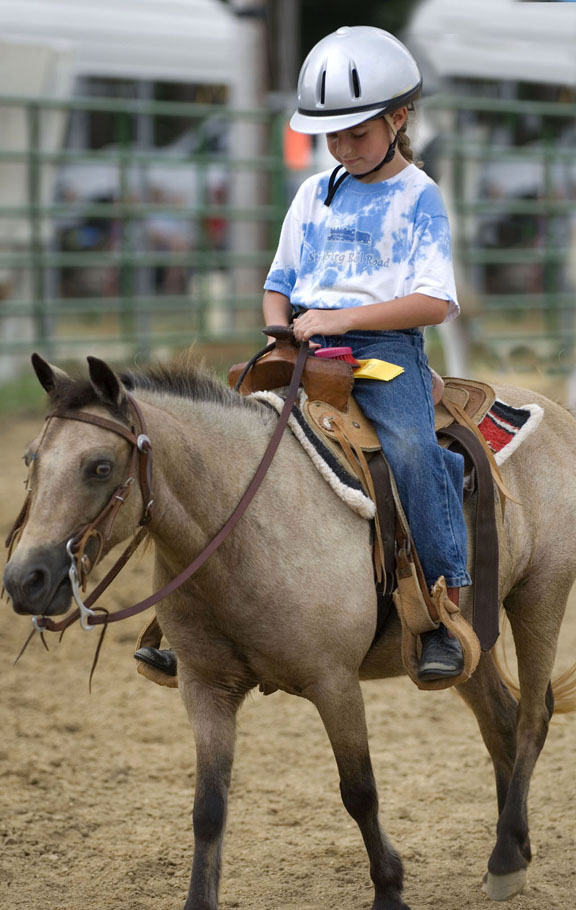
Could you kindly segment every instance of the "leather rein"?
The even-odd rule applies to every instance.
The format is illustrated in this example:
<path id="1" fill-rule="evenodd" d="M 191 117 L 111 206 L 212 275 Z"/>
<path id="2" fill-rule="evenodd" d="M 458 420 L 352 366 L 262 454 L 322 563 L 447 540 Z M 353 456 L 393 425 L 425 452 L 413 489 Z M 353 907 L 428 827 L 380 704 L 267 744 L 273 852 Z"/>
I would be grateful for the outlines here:
<path id="1" fill-rule="evenodd" d="M 60 621 L 54 621 L 48 615 L 33 616 L 34 629 L 42 633 L 46 631 L 62 632 L 79 619 L 85 630 L 125 619 L 144 611 L 172 593 L 188 580 L 209 558 L 234 529 L 248 508 L 263 480 L 278 448 L 298 393 L 300 381 L 309 352 L 309 346 L 306 342 L 301 345 L 283 408 L 258 468 L 236 507 L 217 534 L 191 563 L 165 586 L 140 602 L 112 613 L 101 608 L 99 613 L 90 609 L 126 564 L 146 535 L 145 527 L 152 519 L 152 444 L 146 433 L 142 412 L 132 396 L 127 396 L 134 415 L 136 428 L 131 430 L 119 423 L 87 412 L 54 412 L 47 418 L 71 419 L 101 427 L 125 438 L 133 446 L 128 477 L 114 492 L 98 516 L 67 541 L 66 549 L 71 561 L 69 577 L 77 609 Z M 105 541 L 110 538 L 115 518 L 130 492 L 137 476 L 144 506 L 139 529 L 130 543 L 107 574 L 83 601 L 81 594 L 86 585 L 87 576 L 100 557 Z M 28 516 L 30 501 L 30 491 L 7 541 L 7 546 L 13 547 L 22 531 Z M 86 546 L 95 537 L 98 547 L 96 557 L 91 560 L 86 552 Z M 275 345 L 268 345 L 259 355 L 271 349 Z M 258 358 L 256 354 L 250 365 Z"/>

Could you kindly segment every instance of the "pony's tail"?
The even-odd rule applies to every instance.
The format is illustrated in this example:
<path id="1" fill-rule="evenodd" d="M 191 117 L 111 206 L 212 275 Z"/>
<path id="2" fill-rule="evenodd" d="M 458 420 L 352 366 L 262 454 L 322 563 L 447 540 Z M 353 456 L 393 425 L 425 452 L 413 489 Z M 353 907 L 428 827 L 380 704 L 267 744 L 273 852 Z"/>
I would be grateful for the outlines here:
<path id="1" fill-rule="evenodd" d="M 576 662 L 572 666 L 551 681 L 552 690 L 554 697 L 554 715 L 567 714 L 576 712 Z M 493 660 L 498 673 L 505 684 L 517 701 L 521 700 L 520 688 L 509 665 L 505 650 L 502 646 L 499 653 L 495 648 L 492 654 Z"/>
<path id="2" fill-rule="evenodd" d="M 576 712 L 576 663 L 558 677 L 552 681 L 552 686 L 555 702 L 555 713 L 562 714 L 566 714 Z"/>

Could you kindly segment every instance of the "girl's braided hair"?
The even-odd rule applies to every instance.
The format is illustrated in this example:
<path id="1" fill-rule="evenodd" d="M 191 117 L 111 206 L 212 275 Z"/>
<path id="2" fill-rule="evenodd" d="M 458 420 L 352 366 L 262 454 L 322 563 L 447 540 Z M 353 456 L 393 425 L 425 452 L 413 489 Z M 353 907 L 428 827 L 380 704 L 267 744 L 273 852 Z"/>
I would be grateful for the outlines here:
<path id="1" fill-rule="evenodd" d="M 407 119 L 397 132 L 398 142 L 398 150 L 404 159 L 420 168 L 423 166 L 423 162 L 419 160 L 415 160 L 410 138 L 407 133 L 408 120 Z"/>

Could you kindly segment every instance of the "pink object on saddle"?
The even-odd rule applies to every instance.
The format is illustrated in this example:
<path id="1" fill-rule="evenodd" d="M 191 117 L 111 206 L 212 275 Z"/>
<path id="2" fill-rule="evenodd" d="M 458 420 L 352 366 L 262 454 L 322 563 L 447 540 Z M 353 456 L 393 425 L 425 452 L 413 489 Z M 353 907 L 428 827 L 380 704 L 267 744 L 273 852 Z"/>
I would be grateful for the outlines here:
<path id="1" fill-rule="evenodd" d="M 351 347 L 344 346 L 342 347 L 334 347 L 322 348 L 315 350 L 315 356 L 322 358 L 341 360 L 354 366 L 358 366 L 361 364 L 353 356 Z"/>

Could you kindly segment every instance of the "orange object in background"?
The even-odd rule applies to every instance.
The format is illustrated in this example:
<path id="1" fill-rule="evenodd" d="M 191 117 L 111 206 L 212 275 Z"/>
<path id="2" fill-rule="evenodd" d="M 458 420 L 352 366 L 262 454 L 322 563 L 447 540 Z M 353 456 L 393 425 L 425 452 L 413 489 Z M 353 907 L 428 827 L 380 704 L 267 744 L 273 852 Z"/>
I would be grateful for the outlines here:
<path id="1" fill-rule="evenodd" d="M 293 170 L 303 170 L 311 167 L 313 149 L 311 136 L 306 134 L 299 133 L 291 129 L 288 123 L 284 126 L 283 141 L 283 146 L 284 162 L 286 167 Z"/>

